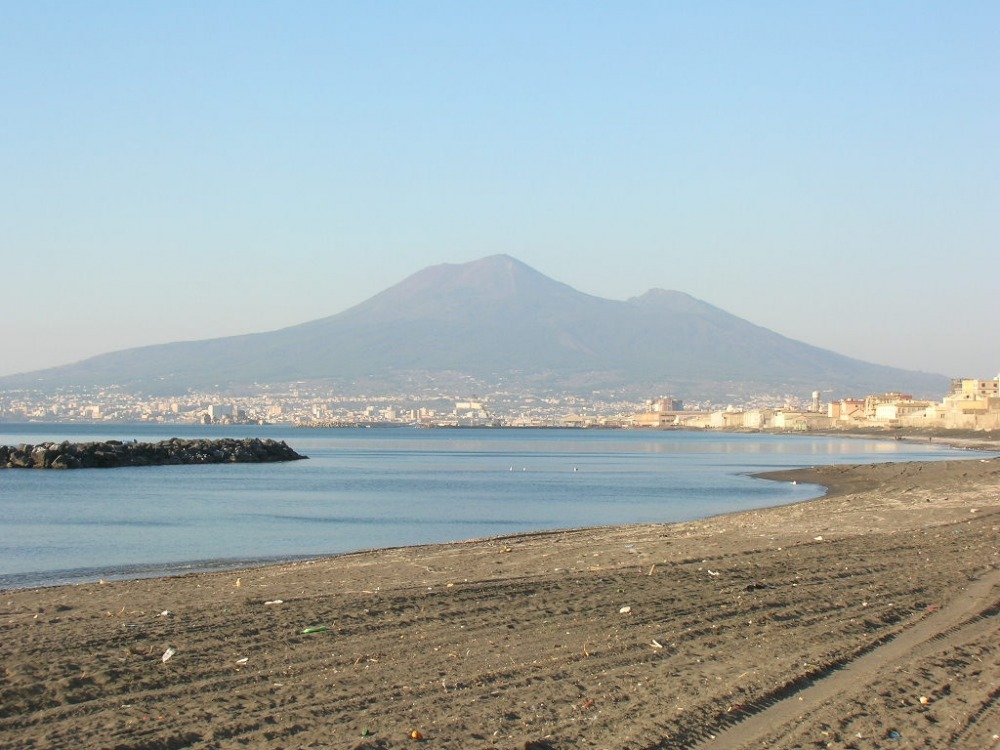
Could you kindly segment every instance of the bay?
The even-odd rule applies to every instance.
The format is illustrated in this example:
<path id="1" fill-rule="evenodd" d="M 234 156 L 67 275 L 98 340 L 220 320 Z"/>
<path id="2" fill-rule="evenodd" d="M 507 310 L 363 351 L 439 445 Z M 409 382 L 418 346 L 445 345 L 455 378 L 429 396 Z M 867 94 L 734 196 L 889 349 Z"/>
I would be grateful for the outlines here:
<path id="1" fill-rule="evenodd" d="M 180 466 L 67 471 L 0 470 L 0 588 L 141 577 L 312 557 L 375 548 L 462 540 L 547 529 L 689 520 L 738 510 L 796 502 L 821 495 L 821 488 L 755 480 L 748 473 L 821 464 L 943 459 L 969 455 L 939 444 L 813 436 L 671 431 L 591 430 L 313 429 L 267 426 L 94 425 L 0 424 L 0 444 L 122 439 L 154 442 L 172 437 L 259 437 L 283 440 L 310 459 L 283 464 Z"/>

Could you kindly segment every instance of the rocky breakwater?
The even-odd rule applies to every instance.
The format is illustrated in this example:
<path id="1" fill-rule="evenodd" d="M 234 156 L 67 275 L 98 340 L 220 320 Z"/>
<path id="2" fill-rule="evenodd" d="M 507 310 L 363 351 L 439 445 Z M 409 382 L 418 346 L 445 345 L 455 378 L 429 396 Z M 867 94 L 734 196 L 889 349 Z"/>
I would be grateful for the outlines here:
<path id="1" fill-rule="evenodd" d="M 111 441 L 102 442 L 22 444 L 18 446 L 0 446 L 0 468 L 62 469 L 233 463 L 266 463 L 299 460 L 308 457 L 298 454 L 283 441 L 256 438 L 234 439 L 184 439 L 174 438 L 156 443 Z"/>

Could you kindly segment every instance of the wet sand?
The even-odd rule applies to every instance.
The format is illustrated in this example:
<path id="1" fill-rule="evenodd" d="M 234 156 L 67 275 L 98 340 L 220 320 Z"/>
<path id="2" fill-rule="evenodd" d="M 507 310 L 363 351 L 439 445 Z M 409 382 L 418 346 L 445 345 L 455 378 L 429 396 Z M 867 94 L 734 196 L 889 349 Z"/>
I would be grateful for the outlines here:
<path id="1" fill-rule="evenodd" d="M 830 490 L 821 500 L 686 523 L 575 530 L 355 554 L 301 563 L 169 578 L 0 592 L 0 747 L 159 750 L 182 748 L 776 748 L 1000 748 L 1000 461 L 970 455 L 968 460 L 827 467 L 769 475 L 776 480 L 822 483 Z"/>

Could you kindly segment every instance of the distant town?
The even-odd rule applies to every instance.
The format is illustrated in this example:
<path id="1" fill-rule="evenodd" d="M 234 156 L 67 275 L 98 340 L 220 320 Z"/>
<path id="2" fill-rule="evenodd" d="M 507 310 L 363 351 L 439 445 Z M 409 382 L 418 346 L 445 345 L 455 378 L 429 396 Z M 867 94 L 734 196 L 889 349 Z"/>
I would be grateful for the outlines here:
<path id="1" fill-rule="evenodd" d="M 992 380 L 954 379 L 949 392 L 936 401 L 918 399 L 903 393 L 872 394 L 823 399 L 819 391 L 807 396 L 762 394 L 743 404 L 687 403 L 673 396 L 658 396 L 640 404 L 596 391 L 590 398 L 553 394 L 414 394 L 338 396 L 322 386 L 303 383 L 263 387 L 251 394 L 236 396 L 205 392 L 169 398 L 138 395 L 116 387 L 95 390 L 67 389 L 51 394 L 27 391 L 0 392 L 0 422 L 105 422 L 220 425 L 243 424 L 273 424 L 320 428 L 413 426 L 420 427 L 522 427 L 770 430 L 797 431 L 862 428 L 925 428 L 935 430 L 1000 430 L 1000 376 Z"/>

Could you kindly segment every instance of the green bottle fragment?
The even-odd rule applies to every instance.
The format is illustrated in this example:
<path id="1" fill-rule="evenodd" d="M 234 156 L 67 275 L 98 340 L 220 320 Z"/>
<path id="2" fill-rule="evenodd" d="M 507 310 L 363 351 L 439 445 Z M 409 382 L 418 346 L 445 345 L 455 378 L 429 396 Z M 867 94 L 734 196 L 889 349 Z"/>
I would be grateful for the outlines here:
<path id="1" fill-rule="evenodd" d="M 310 634 L 314 633 L 325 632 L 329 630 L 329 627 L 326 625 L 307 627 L 302 630 L 302 634 Z"/>

